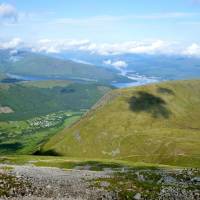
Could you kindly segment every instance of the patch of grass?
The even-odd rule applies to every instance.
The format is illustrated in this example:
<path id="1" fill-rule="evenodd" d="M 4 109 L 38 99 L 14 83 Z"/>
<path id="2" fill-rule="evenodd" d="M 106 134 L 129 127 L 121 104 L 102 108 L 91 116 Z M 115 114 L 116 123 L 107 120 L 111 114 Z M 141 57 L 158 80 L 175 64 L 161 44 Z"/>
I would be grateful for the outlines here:
<path id="1" fill-rule="evenodd" d="M 14 169 L 12 166 L 1 166 L 0 169 L 7 172 L 8 171 L 10 171 Z"/>
<path id="2" fill-rule="evenodd" d="M 11 155 L 7 156 L 0 156 L 0 163 L 5 164 L 17 164 L 22 165 L 26 164 L 31 163 L 37 166 L 56 167 L 64 169 L 74 169 L 72 168 L 81 169 L 87 169 L 96 171 L 109 170 L 121 171 L 122 170 L 127 169 L 132 170 L 130 169 L 139 170 L 147 169 L 152 170 L 165 169 L 165 168 L 169 169 L 173 169 L 173 167 L 171 166 L 163 165 L 159 165 L 151 163 L 133 162 L 118 160 L 101 159 L 77 158 L 70 157 L 56 156 L 49 156 L 43 155 L 45 156 L 37 155 Z"/>

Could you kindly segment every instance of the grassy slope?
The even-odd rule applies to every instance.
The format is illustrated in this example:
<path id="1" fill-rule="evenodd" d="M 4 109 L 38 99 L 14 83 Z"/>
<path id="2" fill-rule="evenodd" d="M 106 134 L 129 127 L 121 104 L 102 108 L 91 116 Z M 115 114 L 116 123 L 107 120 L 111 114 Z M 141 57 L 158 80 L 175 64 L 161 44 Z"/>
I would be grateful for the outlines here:
<path id="1" fill-rule="evenodd" d="M 138 162 L 157 163 L 170 165 L 199 167 L 200 165 L 200 99 L 200 80 L 192 80 L 190 81 L 184 81 L 168 82 L 159 84 L 113 91 L 110 95 L 114 98 L 103 106 L 91 112 L 85 117 L 64 133 L 62 132 L 50 140 L 42 149 L 47 150 L 52 149 L 66 156 L 76 157 L 116 159 Z M 59 141 L 55 139 L 58 137 Z"/>
<path id="2" fill-rule="evenodd" d="M 71 110 L 76 111 L 80 111 L 80 109 L 88 109 L 103 95 L 111 89 L 106 86 L 95 84 L 87 84 L 75 83 L 67 81 L 41 81 L 37 82 L 33 82 L 13 84 L 0 84 L 0 105 L 5 106 L 9 106 L 15 112 L 10 114 L 0 114 L 0 121 L 17 120 L 22 120 L 54 112 Z"/>

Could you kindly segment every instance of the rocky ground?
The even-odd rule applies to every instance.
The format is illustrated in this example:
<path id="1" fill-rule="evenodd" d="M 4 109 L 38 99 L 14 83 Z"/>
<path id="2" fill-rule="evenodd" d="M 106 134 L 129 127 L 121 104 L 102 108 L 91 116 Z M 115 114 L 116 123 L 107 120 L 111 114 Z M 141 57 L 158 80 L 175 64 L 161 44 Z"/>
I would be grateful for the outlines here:
<path id="1" fill-rule="evenodd" d="M 110 176 L 104 172 L 100 172 L 73 170 L 63 170 L 55 168 L 40 167 L 28 166 L 11 166 L 14 168 L 6 172 L 0 172 L 7 175 L 7 183 L 0 180 L 0 190 L 4 183 L 11 186 L 6 188 L 9 190 L 1 199 L 24 200 L 41 200 L 45 199 L 60 200 L 71 200 L 78 199 L 76 200 L 89 199 L 115 199 L 115 194 L 112 192 L 108 192 L 102 189 L 98 189 L 91 186 L 91 180 L 99 178 L 107 178 Z"/>
<path id="2" fill-rule="evenodd" d="M 118 199 L 124 199 L 147 200 L 200 200 L 200 169 L 128 169 L 123 172 L 119 172 L 115 173 L 113 177 L 109 178 L 99 178 L 100 182 L 97 184 L 101 184 L 102 181 L 106 181 L 109 185 L 108 188 L 112 191 L 116 191 Z"/>
<path id="3" fill-rule="evenodd" d="M 0 165 L 0 199 L 21 200 L 77 200 L 94 200 L 102 199 L 109 200 L 114 199 L 157 200 L 200 200 L 200 171 L 196 169 L 188 170 L 190 169 L 182 170 L 163 170 L 155 169 L 157 170 L 145 169 L 121 169 L 116 172 L 111 171 L 113 170 L 99 171 L 79 170 L 75 169 L 69 170 L 64 170 L 56 168 L 42 167 L 37 167 L 30 165 L 21 166 L 9 165 Z"/>

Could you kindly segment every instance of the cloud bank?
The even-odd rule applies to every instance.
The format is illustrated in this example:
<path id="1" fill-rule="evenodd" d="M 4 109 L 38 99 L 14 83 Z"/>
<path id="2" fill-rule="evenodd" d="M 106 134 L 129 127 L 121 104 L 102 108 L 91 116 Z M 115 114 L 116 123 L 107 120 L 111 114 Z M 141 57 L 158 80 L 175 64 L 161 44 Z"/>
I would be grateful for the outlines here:
<path id="1" fill-rule="evenodd" d="M 41 40 L 40 40 L 33 45 L 32 50 L 38 52 L 54 53 L 58 53 L 63 51 L 72 50 L 77 50 L 83 48 L 84 48 L 89 45 L 90 45 L 90 41 L 88 40 L 57 40 L 43 39 Z"/>
<path id="2" fill-rule="evenodd" d="M 0 49 L 14 49 L 21 48 L 23 43 L 22 39 L 18 38 L 14 38 L 9 41 L 5 42 L 0 42 Z"/>
<path id="3" fill-rule="evenodd" d="M 88 40 L 53 40 L 45 39 L 37 42 L 37 43 L 34 48 L 33 46 L 33 51 L 52 53 L 58 53 L 63 51 L 72 50 L 87 51 L 91 53 L 103 55 L 115 55 L 129 53 L 160 53 L 168 49 L 169 51 L 169 44 L 166 42 L 159 40 L 149 42 L 145 42 L 131 41 L 119 43 L 97 43 L 91 42 Z"/>
<path id="4" fill-rule="evenodd" d="M 176 55 L 193 56 L 200 57 L 200 44 L 195 43 L 187 45 L 183 45 L 179 43 L 163 41 L 164 40 L 144 41 L 130 41 L 118 43 L 98 43 L 92 42 L 88 40 L 68 40 L 70 39 L 62 40 L 57 40 L 43 39 L 35 42 L 35 43 L 30 44 L 25 43 L 21 38 L 15 38 L 11 40 L 6 42 L 0 42 L 0 49 L 6 49 L 25 48 L 30 50 L 34 52 L 53 53 L 60 53 L 66 51 L 79 51 L 86 52 L 92 54 L 96 54 L 105 56 L 110 55 L 134 54 L 159 54 Z M 125 67 L 127 64 L 120 60 L 116 61 L 106 60 L 104 64 L 111 65 L 117 67 Z"/>

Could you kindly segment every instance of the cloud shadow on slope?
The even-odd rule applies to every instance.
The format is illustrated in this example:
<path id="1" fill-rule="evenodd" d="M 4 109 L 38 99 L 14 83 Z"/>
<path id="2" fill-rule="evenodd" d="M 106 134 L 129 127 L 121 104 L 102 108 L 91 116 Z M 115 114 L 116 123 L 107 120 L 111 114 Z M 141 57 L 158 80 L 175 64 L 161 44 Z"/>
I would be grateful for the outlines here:
<path id="1" fill-rule="evenodd" d="M 168 119 L 171 113 L 166 107 L 166 102 L 160 97 L 154 95 L 147 92 L 141 91 L 139 91 L 136 95 L 132 96 L 129 101 L 130 109 L 134 112 L 145 112 L 149 113 L 155 118 L 163 117 Z"/>

